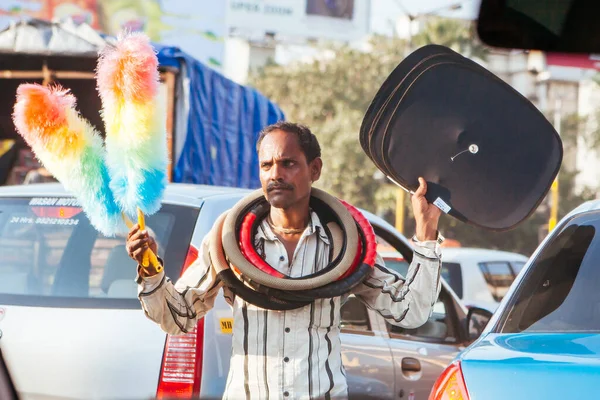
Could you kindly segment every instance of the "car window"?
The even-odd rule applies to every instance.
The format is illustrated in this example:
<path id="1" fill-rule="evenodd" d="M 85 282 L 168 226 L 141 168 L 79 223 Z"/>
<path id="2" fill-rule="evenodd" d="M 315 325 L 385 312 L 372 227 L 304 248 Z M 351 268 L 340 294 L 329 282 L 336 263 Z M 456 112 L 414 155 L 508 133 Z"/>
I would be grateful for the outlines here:
<path id="1" fill-rule="evenodd" d="M 461 265 L 459 263 L 447 262 L 443 262 L 442 267 L 441 274 L 445 281 L 451 286 L 452 290 L 456 293 L 458 297 L 462 299 L 463 295 L 463 285 Z"/>
<path id="2" fill-rule="evenodd" d="M 415 329 L 408 329 L 389 323 L 386 319 L 386 324 L 390 333 L 394 336 L 398 335 L 402 338 L 412 340 L 418 340 L 431 341 L 445 343 L 452 343 L 456 342 L 458 333 L 454 331 L 454 324 L 451 323 L 452 319 L 452 298 L 446 290 L 442 288 L 440 295 L 433 308 L 433 313 L 426 323 L 420 327 Z"/>
<path id="3" fill-rule="evenodd" d="M 401 253 L 396 249 L 388 242 L 380 236 L 376 234 L 377 244 L 377 249 L 384 261 L 386 268 L 390 269 L 398 273 L 404 277 L 406 277 L 408 272 L 409 263 Z"/>
<path id="4" fill-rule="evenodd" d="M 136 263 L 128 257 L 125 248 L 125 236 L 106 237 L 95 230 L 74 198 L 0 198 L 0 301 L 11 304 L 49 305 L 48 300 L 63 299 L 64 306 L 76 306 L 78 301 L 96 301 L 122 299 L 136 300 L 137 292 L 135 281 Z M 185 258 L 197 216 L 199 210 L 180 206 L 164 205 L 160 211 L 146 219 L 148 229 L 154 234 L 159 245 L 159 255 L 163 257 L 168 275 L 177 276 Z"/>
<path id="5" fill-rule="evenodd" d="M 526 263 L 524 262 L 520 262 L 514 261 L 510 263 L 512 264 L 511 265 L 516 276 L 522 270 Z"/>
<path id="6" fill-rule="evenodd" d="M 485 263 L 479 263 L 479 267 L 484 276 L 490 292 L 496 301 L 501 301 L 508 291 L 515 277 L 509 263 L 507 262 L 487 262 Z"/>
<path id="7" fill-rule="evenodd" d="M 366 333 L 372 332 L 371 326 L 366 306 L 358 299 L 354 296 L 350 296 L 341 308 L 341 328 L 345 330 L 354 332 L 355 333 L 359 332 Z"/>
<path id="8" fill-rule="evenodd" d="M 390 324 L 386 321 L 388 331 L 392 337 L 396 336 L 404 339 L 413 340 L 420 340 L 445 343 L 452 343 L 456 342 L 459 334 L 457 331 L 458 317 L 455 310 L 453 298 L 446 289 L 442 287 L 439 298 L 434 305 L 432 315 L 426 323 L 417 329 L 406 329 Z M 405 277 L 408 275 L 409 262 L 412 258 L 412 249 L 403 243 L 391 233 L 379 227 L 375 227 L 376 231 L 378 246 L 378 252 L 384 259 L 386 267 L 399 273 Z M 457 277 L 456 269 L 452 266 L 446 267 L 446 275 Z M 396 262 L 399 258 L 400 262 Z M 460 267 L 458 270 L 460 274 Z"/>
<path id="9" fill-rule="evenodd" d="M 600 212 L 591 212 L 573 218 L 553 236 L 535 258 L 511 300 L 503 317 L 502 332 L 600 332 L 600 269 L 598 263 L 600 256 L 600 239 L 597 233 L 600 228 Z"/>

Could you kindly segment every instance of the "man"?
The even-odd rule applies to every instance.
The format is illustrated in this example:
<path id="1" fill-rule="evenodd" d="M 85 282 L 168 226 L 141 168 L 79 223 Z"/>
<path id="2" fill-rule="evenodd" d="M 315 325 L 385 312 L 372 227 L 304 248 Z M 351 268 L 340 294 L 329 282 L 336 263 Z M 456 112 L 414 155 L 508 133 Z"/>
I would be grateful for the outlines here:
<path id="1" fill-rule="evenodd" d="M 228 288 L 224 288 L 224 296 L 233 307 L 234 321 L 233 344 L 230 369 L 224 397 L 228 399 L 335 399 L 347 397 L 347 384 L 341 358 L 340 327 L 340 308 L 346 298 L 319 299 L 302 308 L 285 312 L 260 309 L 234 296 Z M 271 266 L 288 275 L 295 277 L 312 274 L 328 265 L 331 244 L 318 217 L 309 207 L 311 185 L 320 178 L 322 165 L 319 143 L 307 127 L 287 122 L 281 122 L 268 127 L 261 133 L 257 144 L 262 188 L 271 207 L 269 215 L 261 224 L 254 241 L 259 252 Z M 406 280 L 386 269 L 381 257 L 377 257 L 377 265 L 363 283 L 351 291 L 369 307 L 377 311 L 391 323 L 413 329 L 427 321 L 440 290 L 440 253 L 436 239 L 440 210 L 425 200 L 426 182 L 420 178 L 420 186 L 412 198 L 416 224 L 416 251 Z M 200 253 L 197 260 L 174 285 L 161 273 L 157 275 L 139 268 L 139 298 L 148 317 L 159 324 L 164 331 L 174 334 L 190 331 L 202 316 L 213 307 L 216 295 L 222 285 L 216 278 L 215 272 Z M 148 234 L 134 227 L 128 237 L 127 248 L 131 257 L 139 263 L 146 247 L 156 251 L 155 242 Z M 200 252 L 207 252 L 206 239 Z"/>

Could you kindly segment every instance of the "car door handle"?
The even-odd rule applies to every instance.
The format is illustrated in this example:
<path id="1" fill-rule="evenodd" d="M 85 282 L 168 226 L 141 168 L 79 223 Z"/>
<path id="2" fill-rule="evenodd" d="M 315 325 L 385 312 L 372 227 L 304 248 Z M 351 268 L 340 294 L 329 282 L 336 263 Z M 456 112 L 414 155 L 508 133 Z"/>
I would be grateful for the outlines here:
<path id="1" fill-rule="evenodd" d="M 419 360 L 411 357 L 407 357 L 402 359 L 402 363 L 401 367 L 404 373 L 405 372 L 417 372 L 421 371 L 421 365 Z"/>

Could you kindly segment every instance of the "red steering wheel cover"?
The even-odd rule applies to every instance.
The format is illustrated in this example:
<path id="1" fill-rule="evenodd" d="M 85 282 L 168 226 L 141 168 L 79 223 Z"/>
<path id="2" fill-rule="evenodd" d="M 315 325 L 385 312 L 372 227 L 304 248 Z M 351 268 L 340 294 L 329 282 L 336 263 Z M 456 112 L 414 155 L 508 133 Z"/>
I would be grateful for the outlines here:
<path id="1" fill-rule="evenodd" d="M 358 251 L 356 256 L 350 269 L 343 274 L 338 280 L 345 278 L 350 275 L 363 263 L 368 265 L 373 269 L 375 262 L 377 253 L 376 252 L 377 245 L 374 231 L 369 221 L 357 208 L 343 200 L 338 200 L 346 207 L 359 226 L 366 243 L 366 251 L 363 258 L 362 243 L 359 239 L 358 246 Z"/>
<path id="2" fill-rule="evenodd" d="M 363 258 L 362 240 L 357 243 L 358 250 L 351 267 L 340 277 L 336 280 L 340 280 L 349 276 L 363 263 L 373 267 L 376 259 L 376 237 L 373 228 L 367 219 L 357 208 L 342 200 L 340 201 L 348 210 L 358 225 L 366 242 L 366 251 Z M 278 278 L 287 278 L 287 276 L 272 267 L 257 253 L 253 243 L 252 234 L 254 225 L 257 219 L 257 215 L 250 211 L 243 219 L 240 229 L 240 249 L 245 258 L 254 266 L 264 272 Z"/>
<path id="3" fill-rule="evenodd" d="M 275 277 L 282 278 L 286 278 L 286 276 L 269 265 L 256 251 L 253 244 L 252 237 L 253 226 L 258 216 L 250 211 L 244 218 L 240 228 L 240 249 L 245 258 L 258 269 Z"/>

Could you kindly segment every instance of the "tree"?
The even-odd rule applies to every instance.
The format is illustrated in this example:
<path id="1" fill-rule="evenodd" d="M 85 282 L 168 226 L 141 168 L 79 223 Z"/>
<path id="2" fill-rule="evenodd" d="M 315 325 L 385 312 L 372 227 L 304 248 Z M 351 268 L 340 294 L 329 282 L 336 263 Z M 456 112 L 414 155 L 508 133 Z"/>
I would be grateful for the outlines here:
<path id="1" fill-rule="evenodd" d="M 323 48 L 322 56 L 310 62 L 284 66 L 269 65 L 251 75 L 250 82 L 262 92 L 280 105 L 289 120 L 301 122 L 311 127 L 322 143 L 324 164 L 324 172 L 320 185 L 356 205 L 387 216 L 392 220 L 395 206 L 395 186 L 376 178 L 377 169 L 360 148 L 358 133 L 362 119 L 373 97 L 385 79 L 404 57 L 408 48 L 405 40 L 374 35 L 370 41 L 367 52 L 344 46 Z M 424 31 L 414 37 L 413 43 L 420 46 L 430 42 L 442 44 L 485 59 L 485 51 L 479 43 L 473 41 L 472 24 L 461 21 L 432 18 L 427 23 Z"/>
<path id="2" fill-rule="evenodd" d="M 309 126 L 317 136 L 322 145 L 324 165 L 323 177 L 318 185 L 356 205 L 376 212 L 381 211 L 373 207 L 375 197 L 381 186 L 375 177 L 377 169 L 362 150 L 357 136 L 362 119 L 373 97 L 385 79 L 402 59 L 406 48 L 406 42 L 402 40 L 377 36 L 370 41 L 369 51 L 356 50 L 348 46 L 324 48 L 321 57 L 309 63 L 300 63 L 289 66 L 270 65 L 252 75 L 250 83 L 267 96 L 277 102 L 286 114 L 288 120 L 300 122 Z"/>
<path id="3" fill-rule="evenodd" d="M 323 176 L 317 185 L 357 206 L 382 216 L 393 223 L 397 187 L 377 177 L 378 171 L 363 151 L 359 143 L 358 135 L 363 116 L 379 87 L 406 54 L 407 42 L 401 39 L 373 36 L 366 52 L 346 46 L 324 48 L 321 56 L 310 62 L 283 66 L 269 65 L 251 75 L 251 84 L 267 96 L 277 102 L 286 114 L 288 120 L 299 122 L 310 126 L 321 142 L 324 162 Z M 441 229 L 449 237 L 459 240 L 463 245 L 500 249 L 530 254 L 538 244 L 540 227 L 548 222 L 548 207 L 541 208 L 516 229 L 502 233 L 492 233 L 470 226 L 448 217 L 442 217 Z M 433 20 L 423 33 L 415 36 L 414 43 L 419 45 L 434 41 L 483 59 L 487 50 L 477 42 L 469 41 L 472 36 L 472 26 L 461 22 Z M 562 170 L 560 176 L 560 216 L 589 197 L 589 193 L 575 193 L 573 189 L 576 171 Z M 413 232 L 414 222 L 410 214 L 410 198 L 406 196 L 406 207 L 407 213 L 405 232 Z M 578 133 L 581 124 L 565 119 L 566 144 L 571 131 Z"/>
<path id="4" fill-rule="evenodd" d="M 451 48 L 457 52 L 467 57 L 485 60 L 490 50 L 478 40 L 475 34 L 475 23 L 471 21 L 433 17 L 427 19 L 422 30 L 413 37 L 413 42 L 416 47 L 423 46 L 427 44 L 439 44 Z"/>

